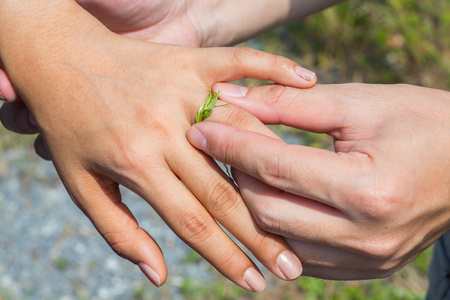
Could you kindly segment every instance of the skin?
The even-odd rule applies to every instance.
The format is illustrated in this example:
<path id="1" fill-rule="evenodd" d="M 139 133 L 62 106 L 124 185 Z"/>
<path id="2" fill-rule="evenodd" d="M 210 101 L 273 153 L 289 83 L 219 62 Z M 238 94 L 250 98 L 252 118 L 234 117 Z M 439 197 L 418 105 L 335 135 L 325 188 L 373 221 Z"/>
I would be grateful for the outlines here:
<path id="1" fill-rule="evenodd" d="M 76 2 L 99 20 L 104 25 L 113 32 L 126 36 L 146 41 L 200 47 L 233 45 L 276 27 L 307 16 L 334 4 L 341 2 L 340 0 L 325 0 L 320 2 L 312 0 L 281 0 L 277 1 L 265 0 L 249 0 L 244 2 L 235 0 L 227 1 L 212 0 L 207 1 L 203 0 L 188 1 L 184 0 L 172 1 L 154 0 L 150 1 L 144 0 L 77 0 Z M 21 100 L 0 61 L 0 97 L 9 102 L 15 102 L 16 110 L 22 111 L 13 118 L 7 121 L 11 130 L 23 134 L 34 134 L 38 133 L 33 117 Z M 47 160 L 51 159 L 41 136 L 37 137 L 35 145 L 37 154 Z M 240 8 L 237 12 L 236 7 Z"/>
<path id="2" fill-rule="evenodd" d="M 218 226 L 215 219 L 241 242 L 272 272 L 283 279 L 292 279 L 300 275 L 301 266 L 283 239 L 260 229 L 234 186 L 211 159 L 191 147 L 184 134 L 193 123 L 195 113 L 215 83 L 247 77 L 271 80 L 290 86 L 307 87 L 314 85 L 315 79 L 307 81 L 296 73 L 298 65 L 287 59 L 244 48 L 222 48 L 198 49 L 145 42 L 115 34 L 73 1 L 43 2 L 36 0 L 0 0 L 0 59 L 22 101 L 11 101 L 2 106 L 0 118 L 5 126 L 12 130 L 27 132 L 31 123 L 18 125 L 17 121 L 27 115 L 26 106 L 35 117 L 42 141 L 74 203 L 88 216 L 99 232 L 116 253 L 138 265 L 155 285 L 159 286 L 166 280 L 167 272 L 162 254 L 154 240 L 137 223 L 132 214 L 121 200 L 119 184 L 138 194 L 154 208 L 177 235 L 235 283 L 249 290 L 258 291 L 265 287 L 264 280 L 253 263 Z M 216 120 L 250 130 L 261 123 L 249 114 L 232 107 L 222 109 Z M 286 272 L 281 263 L 287 256 L 297 272 Z M 179 180 L 183 180 L 189 191 Z"/>
<path id="3" fill-rule="evenodd" d="M 303 263 L 304 275 L 338 280 L 367 279 L 388 276 L 406 264 L 450 229 L 450 118 L 450 93 L 443 91 L 408 85 L 378 85 L 356 84 L 324 85 L 302 90 L 274 85 L 247 90 L 228 84 L 218 84 L 215 89 L 221 89 L 220 99 L 253 114 L 266 124 L 282 124 L 309 131 L 328 134 L 334 138 L 334 151 L 287 144 L 269 132 L 251 132 L 212 122 L 197 123 L 186 135 L 192 144 L 217 160 L 231 165 L 241 193 L 259 225 L 269 232 L 284 236 Z"/>

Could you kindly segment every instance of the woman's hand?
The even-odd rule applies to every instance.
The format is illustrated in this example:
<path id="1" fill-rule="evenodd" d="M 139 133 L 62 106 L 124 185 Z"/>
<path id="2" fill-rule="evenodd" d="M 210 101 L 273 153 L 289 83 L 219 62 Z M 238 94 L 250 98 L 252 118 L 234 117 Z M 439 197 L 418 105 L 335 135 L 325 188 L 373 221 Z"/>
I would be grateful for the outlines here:
<path id="1" fill-rule="evenodd" d="M 324 85 L 302 90 L 274 85 L 249 89 L 247 94 L 242 88 L 227 84 L 220 84 L 215 87 L 221 90 L 221 99 L 253 114 L 266 124 L 283 124 L 309 131 L 330 134 L 334 139 L 335 152 L 295 145 L 289 145 L 272 135 L 271 137 L 211 122 L 198 123 L 187 133 L 191 143 L 216 159 L 235 167 L 233 174 L 242 195 L 260 226 L 267 231 L 284 236 L 303 263 L 305 275 L 335 279 L 363 279 L 387 276 L 402 267 L 450 228 L 450 93 L 442 91 L 407 85 L 372 85 L 356 84 Z"/>
<path id="2" fill-rule="evenodd" d="M 319 2 L 282 0 L 275 1 L 267 0 L 248 0 L 244 2 L 236 0 L 228 1 L 208 0 L 210 1 L 198 0 L 189 1 L 183 0 L 170 1 L 156 0 L 149 1 L 145 0 L 75 0 L 79 4 L 112 31 L 122 35 L 146 41 L 162 43 L 184 45 L 197 47 L 202 46 L 215 46 L 232 45 L 275 27 L 301 18 L 339 2 L 341 0 L 328 0 Z M 14 89 L 0 62 L 0 97 L 8 101 L 21 101 Z M 38 131 L 32 114 L 24 112 L 14 121 L 22 134 L 36 134 Z M 35 145 L 37 153 L 44 158 L 48 159 L 41 137 L 37 136 Z M 25 107 L 22 102 L 15 105 Z"/>
<path id="3" fill-rule="evenodd" d="M 122 35 L 153 42 L 184 45 L 197 47 L 201 45 L 203 38 L 202 34 L 207 24 L 197 22 L 206 22 L 210 18 L 200 18 L 199 16 L 206 8 L 201 0 L 189 5 L 183 0 L 174 1 L 120 0 L 116 1 L 96 0 L 76 0 L 79 4 L 112 31 Z M 21 108 L 20 113 L 8 121 L 18 134 L 35 134 L 39 132 L 33 117 L 17 94 L 12 83 L 0 62 L 0 100 L 5 100 L 9 102 L 18 102 L 14 105 Z M 45 159 L 50 159 L 43 142 L 42 137 L 38 136 L 35 143 L 36 153 Z"/>
<path id="4" fill-rule="evenodd" d="M 195 114 L 214 83 L 248 77 L 271 80 L 287 85 L 306 87 L 313 85 L 316 80 L 306 81 L 297 74 L 302 69 L 290 60 L 245 48 L 222 48 L 200 49 L 149 43 L 113 34 L 78 6 L 69 1 L 58 3 L 35 1 L 14 1 L 3 4 L 1 17 L 0 52 L 1 58 L 20 96 L 36 118 L 39 130 L 57 170 L 70 195 L 76 204 L 91 220 L 97 229 L 116 253 L 139 265 L 154 284 L 160 285 L 165 281 L 167 274 L 162 254 L 156 243 L 137 223 L 132 214 L 121 200 L 119 185 L 123 185 L 147 200 L 178 236 L 207 259 L 223 274 L 244 288 L 255 291 L 264 289 L 264 279 L 251 261 L 220 228 L 215 219 L 247 247 L 268 269 L 281 278 L 292 279 L 300 275 L 301 266 L 282 238 L 264 231 L 259 228 L 232 183 L 212 160 L 192 147 L 184 135 L 193 123 Z M 230 107 L 220 109 L 222 121 L 230 123 L 240 118 L 236 126 L 244 129 L 261 128 L 262 124 L 248 114 Z M 14 119 L 25 111 L 25 106 L 14 102 L 6 102 L 1 109 L 1 120 L 7 128 L 18 131 Z M 16 16 L 28 13 L 30 22 L 38 22 L 39 26 L 32 26 Z M 39 21 L 45 15 L 45 23 Z"/>

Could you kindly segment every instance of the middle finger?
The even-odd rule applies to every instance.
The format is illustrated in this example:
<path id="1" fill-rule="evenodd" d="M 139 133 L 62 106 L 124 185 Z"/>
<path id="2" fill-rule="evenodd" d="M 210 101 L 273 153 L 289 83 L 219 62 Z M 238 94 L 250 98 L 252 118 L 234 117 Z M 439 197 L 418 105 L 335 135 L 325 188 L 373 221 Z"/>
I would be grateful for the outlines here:
<path id="1" fill-rule="evenodd" d="M 253 253 L 258 260 L 277 276 L 286 280 L 292 280 L 300 276 L 302 269 L 301 264 L 281 237 L 264 231 L 258 226 L 234 185 L 213 160 L 205 155 L 201 155 L 197 150 L 191 148 L 188 143 L 186 153 L 179 153 L 172 162 L 169 163 L 172 169 L 189 188 L 194 195 L 199 199 L 212 216 Z"/>

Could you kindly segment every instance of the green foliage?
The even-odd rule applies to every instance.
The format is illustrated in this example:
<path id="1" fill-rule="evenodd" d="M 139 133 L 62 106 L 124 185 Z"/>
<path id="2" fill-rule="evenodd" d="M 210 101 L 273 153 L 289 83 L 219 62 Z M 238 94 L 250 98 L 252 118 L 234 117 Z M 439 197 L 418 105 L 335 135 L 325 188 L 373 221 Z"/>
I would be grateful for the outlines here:
<path id="1" fill-rule="evenodd" d="M 433 247 L 431 247 L 416 257 L 411 263 L 414 268 L 418 271 L 420 275 L 425 276 L 427 275 L 428 269 L 429 264 L 432 256 L 433 251 Z"/>
<path id="2" fill-rule="evenodd" d="M 291 24 L 286 27 L 259 37 L 257 42 L 266 50 L 287 56 L 296 60 L 306 67 L 316 71 L 320 80 L 325 83 L 346 82 L 391 83 L 407 83 L 445 89 L 450 88 L 450 41 L 447 30 L 450 24 L 450 0 L 426 1 L 414 1 L 394 0 L 380 1 L 374 0 L 361 2 L 353 0 L 344 2 L 321 13 Z"/>
<path id="3" fill-rule="evenodd" d="M 215 107 L 226 106 L 230 103 L 217 106 L 215 105 L 219 97 L 220 90 L 216 93 L 210 92 L 207 98 L 197 112 L 195 118 L 195 123 L 198 123 L 204 120 L 211 115 L 212 112 Z"/>
<path id="4" fill-rule="evenodd" d="M 6 130 L 0 123 L 0 157 L 6 150 L 10 149 L 25 148 L 32 148 L 33 142 L 35 137 L 31 135 L 22 135 L 16 134 Z"/>
<path id="5" fill-rule="evenodd" d="M 67 269 L 69 265 L 69 263 L 67 259 L 61 256 L 59 256 L 53 260 L 53 263 L 56 268 L 61 271 L 63 271 Z"/>
<path id="6" fill-rule="evenodd" d="M 251 293 L 244 290 L 236 286 L 223 278 L 219 278 L 215 281 L 210 283 L 200 282 L 195 280 L 188 277 L 184 277 L 182 285 L 180 288 L 180 292 L 183 296 L 183 299 L 190 300 L 202 299 L 207 300 L 214 300 L 218 299 L 229 300 L 238 300 L 251 295 Z"/>
<path id="7" fill-rule="evenodd" d="M 408 287 L 388 284 L 387 280 L 377 280 L 353 282 L 325 281 L 313 278 L 300 278 L 298 282 L 300 289 L 304 295 L 304 300 L 344 300 L 364 300 L 368 299 L 375 300 L 383 300 L 387 299 L 392 300 L 418 300 L 423 299 L 424 295 L 423 293 L 418 293 L 409 289 Z"/>
<path id="8" fill-rule="evenodd" d="M 192 250 L 184 257 L 183 261 L 186 263 L 196 263 L 202 260 L 202 258 L 196 251 Z"/>

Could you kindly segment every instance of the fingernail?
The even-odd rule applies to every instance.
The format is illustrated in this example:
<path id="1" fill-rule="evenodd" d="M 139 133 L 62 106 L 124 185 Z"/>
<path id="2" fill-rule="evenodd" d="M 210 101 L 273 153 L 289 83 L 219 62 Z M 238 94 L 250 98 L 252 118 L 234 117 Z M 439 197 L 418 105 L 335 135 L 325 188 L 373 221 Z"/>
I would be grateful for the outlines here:
<path id="1" fill-rule="evenodd" d="M 140 269 L 145 275 L 156 287 L 160 287 L 161 283 L 160 282 L 160 278 L 158 274 L 151 268 L 146 264 L 141 262 L 138 265 Z"/>
<path id="2" fill-rule="evenodd" d="M 188 130 L 187 137 L 190 143 L 195 147 L 203 151 L 207 151 L 208 147 L 206 137 L 203 135 L 204 134 L 197 129 L 198 128 L 192 127 Z"/>
<path id="3" fill-rule="evenodd" d="M 280 271 L 287 280 L 292 280 L 297 278 L 301 275 L 302 271 L 302 266 L 300 262 L 296 256 L 291 252 L 286 250 L 279 255 L 277 259 L 277 265 Z"/>
<path id="4" fill-rule="evenodd" d="M 266 286 L 265 280 L 261 274 L 253 267 L 251 267 L 245 271 L 243 279 L 244 281 L 247 285 L 249 289 L 250 290 L 254 292 L 259 292 L 264 290 Z"/>
<path id="5" fill-rule="evenodd" d="M 312 81 L 314 79 L 315 75 L 315 73 L 307 69 L 303 68 L 299 66 L 295 67 L 295 72 L 301 77 L 307 81 Z"/>
<path id="6" fill-rule="evenodd" d="M 37 128 L 38 126 L 36 121 L 34 117 L 30 112 L 28 115 L 28 117 L 29 123 L 33 126 Z"/>
<path id="7" fill-rule="evenodd" d="M 226 96 L 229 97 L 235 97 L 237 98 L 246 96 L 248 92 L 248 88 L 241 86 L 232 84 L 224 83 L 219 85 L 218 91 L 220 91 L 220 95 Z"/>

